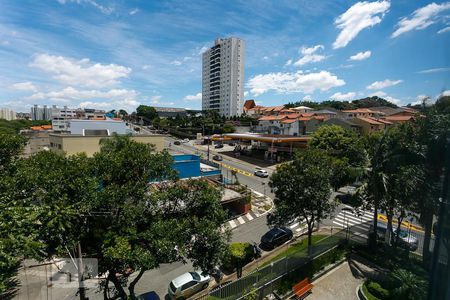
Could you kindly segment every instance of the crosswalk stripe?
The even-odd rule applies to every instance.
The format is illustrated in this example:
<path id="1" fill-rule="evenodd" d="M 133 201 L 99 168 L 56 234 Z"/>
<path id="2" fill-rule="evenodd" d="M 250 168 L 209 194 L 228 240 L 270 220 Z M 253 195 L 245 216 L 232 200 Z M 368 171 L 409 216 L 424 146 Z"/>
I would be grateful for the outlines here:
<path id="1" fill-rule="evenodd" d="M 253 220 L 253 218 L 250 213 L 248 213 L 245 215 L 246 217 L 249 221 Z"/>
<path id="2" fill-rule="evenodd" d="M 337 216 L 344 219 L 348 218 L 347 219 L 355 221 L 360 223 L 363 222 L 370 221 L 370 219 L 364 218 L 360 218 L 352 216 L 346 215 L 339 215 Z"/>
<path id="3" fill-rule="evenodd" d="M 230 220 L 229 222 L 230 226 L 232 229 L 236 227 L 237 225 L 234 220 Z"/>
<path id="4" fill-rule="evenodd" d="M 350 227 L 356 227 L 361 229 L 368 230 L 370 229 L 370 225 L 369 224 L 361 223 L 357 224 L 353 224 L 349 222 L 348 225 Z M 339 227 L 343 227 L 343 228 L 347 227 L 347 223 L 345 222 L 341 222 L 333 221 L 333 224 L 338 226 Z"/>
<path id="5" fill-rule="evenodd" d="M 243 216 L 241 216 L 237 218 L 237 220 L 240 224 L 244 224 L 245 222 L 245 220 L 241 217 Z"/>

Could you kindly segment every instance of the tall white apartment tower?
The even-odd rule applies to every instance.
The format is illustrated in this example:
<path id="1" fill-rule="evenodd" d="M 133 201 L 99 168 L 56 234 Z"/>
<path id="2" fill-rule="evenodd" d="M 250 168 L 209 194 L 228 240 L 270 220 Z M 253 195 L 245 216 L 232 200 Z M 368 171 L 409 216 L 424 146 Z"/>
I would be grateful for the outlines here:
<path id="1" fill-rule="evenodd" d="M 228 117 L 241 115 L 243 111 L 244 77 L 245 47 L 244 40 L 233 37 L 224 39 L 216 39 L 214 46 L 203 53 L 202 57 L 203 61 L 202 80 L 202 110 L 216 110 L 222 115 Z"/>

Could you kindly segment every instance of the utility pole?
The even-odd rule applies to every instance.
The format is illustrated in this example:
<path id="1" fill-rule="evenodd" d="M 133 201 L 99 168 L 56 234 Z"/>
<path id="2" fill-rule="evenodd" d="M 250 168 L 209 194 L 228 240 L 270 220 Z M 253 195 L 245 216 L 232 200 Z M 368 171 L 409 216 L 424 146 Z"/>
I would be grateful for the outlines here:
<path id="1" fill-rule="evenodd" d="M 78 258 L 78 272 L 79 290 L 80 300 L 86 300 L 85 293 L 84 280 L 83 278 L 84 268 L 82 260 L 81 244 L 79 241 L 77 246 Z"/>

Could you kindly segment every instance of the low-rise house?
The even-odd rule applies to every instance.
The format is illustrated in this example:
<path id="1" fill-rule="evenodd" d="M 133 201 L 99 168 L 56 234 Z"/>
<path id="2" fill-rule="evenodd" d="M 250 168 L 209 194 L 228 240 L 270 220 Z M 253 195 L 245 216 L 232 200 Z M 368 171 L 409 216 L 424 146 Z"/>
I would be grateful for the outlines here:
<path id="1" fill-rule="evenodd" d="M 328 109 L 324 109 L 322 110 L 317 110 L 311 111 L 308 113 L 312 113 L 316 116 L 322 116 L 326 119 L 334 118 L 338 116 L 338 113 L 334 111 Z"/>
<path id="2" fill-rule="evenodd" d="M 384 119 L 390 122 L 395 123 L 403 123 L 411 121 L 416 117 L 413 115 L 389 115 L 391 116 L 386 116 Z"/>
<path id="3" fill-rule="evenodd" d="M 291 109 L 299 113 L 306 113 L 312 111 L 313 109 L 309 107 L 305 106 L 299 106 Z"/>
<path id="4" fill-rule="evenodd" d="M 352 121 L 351 119 L 333 118 L 326 120 L 321 124 L 320 123 L 321 126 L 330 125 L 336 125 L 348 130 L 352 131 L 359 135 L 362 133 L 362 126 L 353 122 Z"/>
<path id="5" fill-rule="evenodd" d="M 361 126 L 362 133 L 364 134 L 368 134 L 381 131 L 385 129 L 386 128 L 386 124 L 375 119 L 370 118 L 358 117 L 356 118 L 351 119 L 351 122 Z"/>
<path id="6" fill-rule="evenodd" d="M 344 114 L 344 118 L 346 119 L 361 118 L 379 118 L 384 116 L 385 115 L 383 112 L 370 109 L 366 108 L 358 108 L 360 109 L 348 110 L 343 110 L 342 113 Z"/>

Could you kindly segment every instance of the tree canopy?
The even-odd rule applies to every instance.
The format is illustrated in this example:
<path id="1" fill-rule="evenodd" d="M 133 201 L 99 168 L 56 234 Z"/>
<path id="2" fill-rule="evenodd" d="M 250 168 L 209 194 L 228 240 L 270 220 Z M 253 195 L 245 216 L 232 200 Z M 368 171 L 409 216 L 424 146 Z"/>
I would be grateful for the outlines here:
<path id="1" fill-rule="evenodd" d="M 308 245 L 311 246 L 311 241 L 312 232 L 316 222 L 320 222 L 332 212 L 334 206 L 330 199 L 330 182 L 331 172 L 329 166 L 331 162 L 329 157 L 324 151 L 313 149 L 295 153 L 293 161 L 279 165 L 270 178 L 269 185 L 273 190 L 275 194 L 274 202 L 276 207 L 274 213 L 267 218 L 270 225 L 284 225 L 298 218 L 306 221 L 308 226 Z"/>

